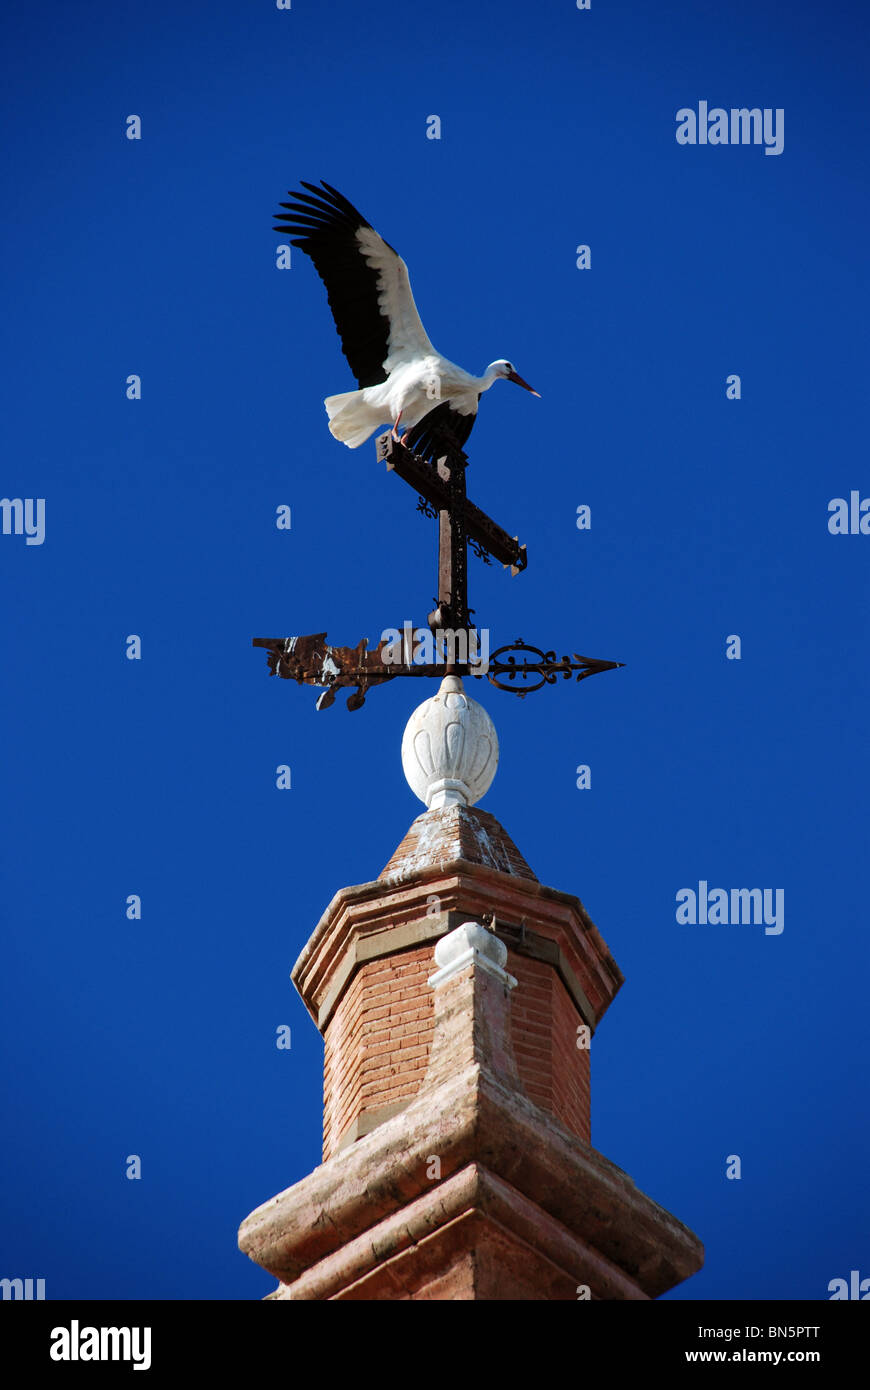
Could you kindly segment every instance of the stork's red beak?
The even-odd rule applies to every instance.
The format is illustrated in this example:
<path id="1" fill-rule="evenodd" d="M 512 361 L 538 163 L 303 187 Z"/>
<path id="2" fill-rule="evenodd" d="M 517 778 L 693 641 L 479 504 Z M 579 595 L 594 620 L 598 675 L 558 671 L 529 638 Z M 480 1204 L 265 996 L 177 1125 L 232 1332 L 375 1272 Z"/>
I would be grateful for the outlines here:
<path id="1" fill-rule="evenodd" d="M 510 372 L 507 379 L 519 385 L 540 399 L 540 393 L 535 390 L 522 378 L 515 372 Z"/>

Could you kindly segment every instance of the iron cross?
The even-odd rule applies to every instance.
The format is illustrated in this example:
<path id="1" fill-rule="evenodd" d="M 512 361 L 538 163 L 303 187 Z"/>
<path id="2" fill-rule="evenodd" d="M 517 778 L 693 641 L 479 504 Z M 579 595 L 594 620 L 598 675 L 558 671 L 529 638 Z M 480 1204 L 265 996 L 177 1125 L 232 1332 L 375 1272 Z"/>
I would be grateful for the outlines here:
<path id="1" fill-rule="evenodd" d="M 586 658 L 576 653 L 557 658 L 556 653 L 531 646 L 520 639 L 493 652 L 484 670 L 450 660 L 422 664 L 414 662 L 409 651 L 399 662 L 384 639 L 372 650 L 363 638 L 355 648 L 330 646 L 324 633 L 281 639 L 253 639 L 253 646 L 267 648 L 270 674 L 324 688 L 316 704 L 319 710 L 331 706 L 339 689 L 357 687 L 347 700 L 349 710 L 361 708 L 369 688 L 400 676 L 486 675 L 492 684 L 521 697 L 561 678 L 581 680 L 600 671 L 617 668 L 623 663 Z M 510 536 L 467 497 L 465 476 L 468 460 L 461 448 L 445 440 L 445 454 L 434 463 L 408 449 L 390 431 L 377 438 L 378 458 L 419 493 L 418 509 L 439 520 L 439 537 L 436 608 L 427 617 L 431 632 L 469 633 L 472 610 L 468 608 L 467 545 L 488 564 L 492 556 L 515 575 L 527 567 L 526 547 Z"/>

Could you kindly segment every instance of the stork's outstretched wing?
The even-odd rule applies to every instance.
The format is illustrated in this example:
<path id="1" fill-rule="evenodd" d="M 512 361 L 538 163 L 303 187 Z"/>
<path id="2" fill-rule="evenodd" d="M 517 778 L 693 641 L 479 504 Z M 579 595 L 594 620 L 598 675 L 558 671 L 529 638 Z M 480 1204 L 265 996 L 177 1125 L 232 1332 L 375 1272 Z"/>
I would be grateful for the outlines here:
<path id="1" fill-rule="evenodd" d="M 424 357 L 435 352 L 419 318 L 404 261 L 341 194 L 323 181 L 321 187 L 302 181 L 309 193 L 290 192 L 293 201 L 279 204 L 289 211 L 276 215 L 276 231 L 291 237 L 291 243 L 309 254 L 324 284 L 345 355 L 360 388 L 382 383 L 402 358 Z"/>

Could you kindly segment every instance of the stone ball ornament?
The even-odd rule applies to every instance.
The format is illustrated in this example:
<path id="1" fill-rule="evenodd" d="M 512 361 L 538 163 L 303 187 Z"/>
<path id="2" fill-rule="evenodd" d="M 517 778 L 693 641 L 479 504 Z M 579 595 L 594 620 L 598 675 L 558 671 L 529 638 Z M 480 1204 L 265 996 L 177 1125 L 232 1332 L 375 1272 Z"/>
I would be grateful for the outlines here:
<path id="1" fill-rule="evenodd" d="M 448 675 L 442 681 L 437 694 L 423 702 L 413 713 L 407 723 L 402 740 L 402 760 L 405 776 L 413 792 L 430 810 L 455 804 L 473 805 L 483 797 L 493 781 L 498 765 L 498 740 L 493 722 L 485 709 L 466 694 L 460 676 Z"/>

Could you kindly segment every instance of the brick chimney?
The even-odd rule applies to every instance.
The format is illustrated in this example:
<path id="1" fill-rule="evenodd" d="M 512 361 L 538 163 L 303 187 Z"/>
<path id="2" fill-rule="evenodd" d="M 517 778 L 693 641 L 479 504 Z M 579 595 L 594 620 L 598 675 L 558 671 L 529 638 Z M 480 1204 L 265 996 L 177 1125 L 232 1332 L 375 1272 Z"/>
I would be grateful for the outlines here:
<path id="1" fill-rule="evenodd" d="M 488 790 L 497 765 L 497 738 L 486 711 L 465 695 L 458 677 L 447 677 L 437 695 L 417 709 L 404 733 L 403 760 L 408 780 L 427 805 L 376 880 L 337 892 L 295 965 L 292 978 L 325 1041 L 323 1162 L 312 1174 L 250 1213 L 239 1232 L 239 1247 L 280 1281 L 270 1299 L 643 1300 L 657 1297 L 701 1268 L 704 1248 L 690 1230 L 640 1191 L 629 1177 L 590 1145 L 590 1038 L 624 979 L 579 898 L 542 885 L 496 818 L 472 804 Z"/>

